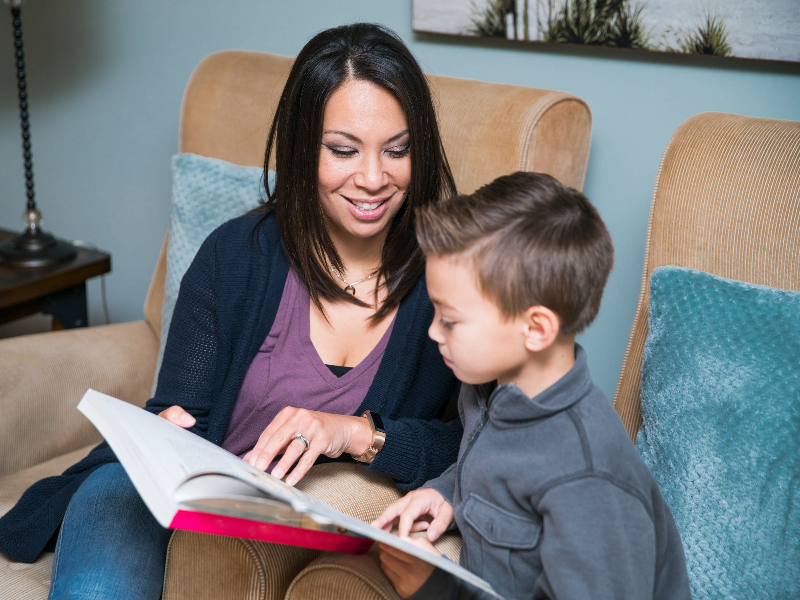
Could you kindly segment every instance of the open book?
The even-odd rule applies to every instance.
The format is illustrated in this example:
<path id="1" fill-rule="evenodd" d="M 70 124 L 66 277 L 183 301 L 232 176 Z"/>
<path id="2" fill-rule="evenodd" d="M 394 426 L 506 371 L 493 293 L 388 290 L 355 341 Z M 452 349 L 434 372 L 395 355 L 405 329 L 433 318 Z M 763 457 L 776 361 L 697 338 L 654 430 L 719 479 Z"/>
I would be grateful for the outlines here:
<path id="1" fill-rule="evenodd" d="M 425 551 L 396 536 L 340 512 L 309 495 L 253 467 L 246 462 L 202 438 L 138 407 L 90 389 L 77 407 L 96 427 L 112 448 L 143 500 L 159 523 L 164 527 L 253 539 L 340 552 L 365 553 L 375 541 L 390 545 L 426 561 L 499 598 L 487 582 L 449 560 Z"/>

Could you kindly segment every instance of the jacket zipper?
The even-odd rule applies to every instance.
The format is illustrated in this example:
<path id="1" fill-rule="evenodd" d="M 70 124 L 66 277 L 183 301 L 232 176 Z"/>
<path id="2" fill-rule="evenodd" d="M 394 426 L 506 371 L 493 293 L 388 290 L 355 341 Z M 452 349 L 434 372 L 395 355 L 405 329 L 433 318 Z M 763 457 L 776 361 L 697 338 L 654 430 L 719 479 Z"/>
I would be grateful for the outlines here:
<path id="1" fill-rule="evenodd" d="M 479 393 L 480 409 L 481 413 L 479 422 L 477 424 L 471 436 L 467 447 L 464 452 L 458 465 L 457 481 L 459 497 L 462 502 L 463 500 L 462 485 L 462 476 L 467 457 L 488 420 L 488 410 L 485 405 L 483 397 Z"/>

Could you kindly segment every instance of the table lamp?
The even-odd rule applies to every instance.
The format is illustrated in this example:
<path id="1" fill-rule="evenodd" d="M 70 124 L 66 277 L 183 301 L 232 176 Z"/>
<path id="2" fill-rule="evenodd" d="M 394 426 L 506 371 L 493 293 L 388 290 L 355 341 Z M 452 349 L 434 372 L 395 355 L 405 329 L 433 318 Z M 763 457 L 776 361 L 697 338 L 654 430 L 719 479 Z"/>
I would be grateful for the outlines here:
<path id="1" fill-rule="evenodd" d="M 50 234 L 43 231 L 40 227 L 42 216 L 35 203 L 28 107 L 28 94 L 25 76 L 25 68 L 20 13 L 21 0 L 3 0 L 10 6 L 14 30 L 14 45 L 18 87 L 21 131 L 25 173 L 27 202 L 23 215 L 26 226 L 25 231 L 0 246 L 0 265 L 29 268 L 44 267 L 74 258 L 77 253 L 73 245 L 57 239 Z"/>

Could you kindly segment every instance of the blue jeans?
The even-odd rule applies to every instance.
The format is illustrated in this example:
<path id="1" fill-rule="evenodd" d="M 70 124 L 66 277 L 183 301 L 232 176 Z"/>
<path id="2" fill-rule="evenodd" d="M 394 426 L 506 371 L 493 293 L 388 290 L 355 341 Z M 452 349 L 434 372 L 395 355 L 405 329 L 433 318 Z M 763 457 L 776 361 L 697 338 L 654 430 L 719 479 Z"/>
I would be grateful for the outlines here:
<path id="1" fill-rule="evenodd" d="M 112 599 L 117 598 L 128 600 L 159 600 L 162 591 L 167 547 L 172 531 L 161 527 L 144 504 L 121 465 L 114 463 L 102 466 L 89 476 L 74 495 L 68 507 L 57 542 L 52 571 L 49 600 L 77 599 L 86 600 Z"/>

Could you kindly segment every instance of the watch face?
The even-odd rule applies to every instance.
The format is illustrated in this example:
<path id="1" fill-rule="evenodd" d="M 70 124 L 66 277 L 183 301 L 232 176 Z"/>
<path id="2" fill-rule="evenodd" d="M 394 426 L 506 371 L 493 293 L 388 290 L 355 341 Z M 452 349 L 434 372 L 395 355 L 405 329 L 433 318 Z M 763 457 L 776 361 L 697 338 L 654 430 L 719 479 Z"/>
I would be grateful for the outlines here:
<path id="1" fill-rule="evenodd" d="M 378 413 L 370 411 L 370 415 L 376 430 L 385 433 L 384 425 L 381 418 Z"/>

